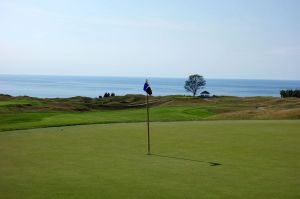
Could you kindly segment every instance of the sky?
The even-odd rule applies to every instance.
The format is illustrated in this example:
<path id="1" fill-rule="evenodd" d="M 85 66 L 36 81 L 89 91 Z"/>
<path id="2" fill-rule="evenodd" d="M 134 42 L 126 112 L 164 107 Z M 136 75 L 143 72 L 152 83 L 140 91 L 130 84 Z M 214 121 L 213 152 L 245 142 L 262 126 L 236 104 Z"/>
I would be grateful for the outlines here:
<path id="1" fill-rule="evenodd" d="M 29 74 L 62 75 L 128 76 L 155 77 L 186 77 L 191 74 L 199 74 L 209 78 L 266 79 L 300 80 L 300 1 L 296 0 L 212 0 L 208 1 L 194 0 L 66 0 L 0 0 L 0 74 Z"/>

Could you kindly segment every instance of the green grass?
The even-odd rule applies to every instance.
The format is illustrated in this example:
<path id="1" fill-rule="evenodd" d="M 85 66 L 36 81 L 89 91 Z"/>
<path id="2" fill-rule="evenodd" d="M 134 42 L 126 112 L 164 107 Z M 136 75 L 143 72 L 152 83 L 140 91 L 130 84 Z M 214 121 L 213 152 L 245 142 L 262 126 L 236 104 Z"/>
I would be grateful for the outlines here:
<path id="1" fill-rule="evenodd" d="M 146 113 L 145 109 L 134 109 L 116 110 L 105 110 L 93 112 L 75 112 L 71 113 L 63 112 L 58 112 L 54 113 L 48 112 L 41 112 L 13 113 L 0 114 L 0 131 L 6 130 L 23 129 L 35 128 L 39 127 L 60 126 L 82 124 L 105 123 L 132 122 L 141 122 L 145 121 Z M 199 120 L 203 119 L 214 114 L 213 112 L 209 111 L 204 108 L 200 107 L 185 107 L 181 106 L 179 107 L 157 107 L 151 108 L 151 121 L 176 121 Z"/>
<path id="2" fill-rule="evenodd" d="M 141 95 L 133 95 L 119 96 L 99 99 L 99 98 L 78 97 L 68 98 L 51 98 L 47 99 L 26 97 L 12 97 L 0 95 L 0 131 L 23 129 L 29 129 L 43 127 L 65 126 L 72 125 L 90 124 L 144 122 L 146 118 L 145 96 Z M 197 98 L 186 96 L 165 96 L 163 97 L 150 97 L 150 105 L 151 103 L 150 115 L 151 121 L 161 121 L 165 122 L 172 121 L 227 120 L 277 120 L 300 119 L 300 99 L 296 98 L 286 98 L 284 99 L 272 97 L 217 97 L 205 99 Z"/>
<path id="3" fill-rule="evenodd" d="M 17 105 L 21 105 L 28 104 L 37 105 L 41 104 L 40 102 L 32 100 L 19 99 L 16 99 L 12 100 L 0 101 L 0 107 L 2 106 Z"/>
<path id="4" fill-rule="evenodd" d="M 215 121 L 151 123 L 151 130 L 152 152 L 157 155 L 146 155 L 146 123 L 108 124 L 49 128 L 4 132 L 0 132 L 0 196 L 5 199 L 16 198 L 64 198 L 114 198 L 118 199 L 151 198 L 173 199 L 192 198 L 198 199 L 203 198 L 245 199 L 250 198 L 295 199 L 300 198 L 300 120 L 283 120 L 279 121 Z M 210 162 L 220 163 L 220 166 L 210 166 Z"/>

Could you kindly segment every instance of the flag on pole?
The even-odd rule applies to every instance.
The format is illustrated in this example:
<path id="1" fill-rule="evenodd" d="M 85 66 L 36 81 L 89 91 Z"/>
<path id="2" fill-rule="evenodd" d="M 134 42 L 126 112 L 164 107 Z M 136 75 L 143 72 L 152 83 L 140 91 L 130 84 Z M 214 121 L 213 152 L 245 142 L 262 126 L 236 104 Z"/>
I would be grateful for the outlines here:
<path id="1" fill-rule="evenodd" d="M 146 99 L 147 111 L 147 123 L 148 139 L 148 155 L 151 155 L 150 148 L 150 132 L 149 117 L 149 94 L 151 97 L 152 93 L 152 90 L 149 85 L 148 82 L 148 80 L 145 81 L 147 82 L 145 82 L 143 90 L 147 93 Z"/>
<path id="2" fill-rule="evenodd" d="M 152 95 L 152 90 L 148 83 L 148 80 L 145 81 L 147 82 L 145 82 L 143 90 L 149 95 Z"/>

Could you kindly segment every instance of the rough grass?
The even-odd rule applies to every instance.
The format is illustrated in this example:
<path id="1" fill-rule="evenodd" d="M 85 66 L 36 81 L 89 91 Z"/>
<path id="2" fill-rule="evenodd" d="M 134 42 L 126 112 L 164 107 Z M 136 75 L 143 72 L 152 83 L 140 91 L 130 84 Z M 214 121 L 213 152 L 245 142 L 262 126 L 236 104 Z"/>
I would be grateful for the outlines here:
<path id="1" fill-rule="evenodd" d="M 49 112 L 43 112 L 10 114 L 0 114 L 0 131 L 19 129 L 26 129 L 40 127 L 62 126 L 73 125 L 85 124 L 106 123 L 113 123 L 136 122 L 142 122 L 146 120 L 146 109 L 125 109 L 123 110 L 105 110 L 94 112 L 72 112 L 68 113 L 60 112 L 53 113 Z M 150 109 L 151 117 L 151 121 L 183 121 L 200 120 L 208 117 L 214 114 L 214 113 L 203 108 L 199 107 L 155 107 Z"/>
<path id="2" fill-rule="evenodd" d="M 25 97 L 13 97 L 0 95 L 0 131 L 18 129 L 24 129 L 40 127 L 58 126 L 103 123 L 130 122 L 138 122 L 145 121 L 145 96 L 141 95 L 133 95 L 119 96 L 101 99 L 84 97 L 60 98 L 44 99 Z M 269 119 L 300 119 L 300 98 L 285 98 L 285 99 L 270 97 L 247 97 L 243 98 L 235 97 L 219 97 L 203 99 L 184 96 L 167 96 L 163 97 L 150 97 L 151 111 L 151 121 L 169 121 L 208 120 L 228 120 Z"/>
<path id="3" fill-rule="evenodd" d="M 272 119 L 300 119 L 300 108 L 291 108 L 289 109 L 281 110 L 283 109 L 276 110 L 267 110 L 263 109 L 253 110 L 238 111 L 220 114 L 209 117 L 206 119 L 221 120 L 227 120 L 256 119 L 261 119 L 265 120 Z"/>
<path id="4" fill-rule="evenodd" d="M 152 155 L 146 155 L 146 125 L 142 123 L 96 125 L 50 128 L 4 132 L 0 132 L 0 196 L 5 199 L 18 198 L 30 199 L 41 198 L 71 199 L 82 198 L 120 198 L 127 199 L 143 198 L 180 199 L 185 198 L 192 199 L 207 198 L 242 199 L 253 198 L 294 199 L 300 198 L 300 152 L 300 120 L 292 121 L 214 121 L 151 123 L 151 129 Z"/>

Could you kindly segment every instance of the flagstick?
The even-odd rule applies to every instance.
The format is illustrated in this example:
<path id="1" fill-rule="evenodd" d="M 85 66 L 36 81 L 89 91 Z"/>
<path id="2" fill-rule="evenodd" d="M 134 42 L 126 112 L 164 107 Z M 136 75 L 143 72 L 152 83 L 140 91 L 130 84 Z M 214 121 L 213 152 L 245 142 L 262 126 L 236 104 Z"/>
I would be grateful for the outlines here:
<path id="1" fill-rule="evenodd" d="M 149 96 L 147 93 L 147 121 L 148 135 L 148 155 L 151 155 L 150 148 L 150 138 L 149 123 L 149 109 L 148 96 Z"/>

